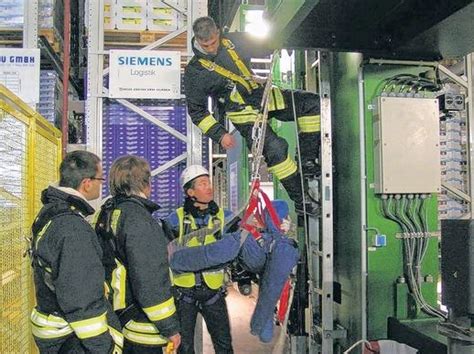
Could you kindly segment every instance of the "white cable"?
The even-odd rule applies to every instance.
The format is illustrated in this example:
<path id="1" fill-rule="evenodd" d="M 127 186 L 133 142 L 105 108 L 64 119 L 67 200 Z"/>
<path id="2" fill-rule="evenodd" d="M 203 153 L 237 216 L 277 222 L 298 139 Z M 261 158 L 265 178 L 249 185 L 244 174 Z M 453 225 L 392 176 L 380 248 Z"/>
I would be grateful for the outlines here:
<path id="1" fill-rule="evenodd" d="M 349 353 L 359 345 L 362 344 L 366 344 L 369 348 L 371 351 L 372 349 L 370 342 L 364 339 L 361 339 L 355 343 L 345 351 L 344 350 L 343 354 L 347 354 Z"/>

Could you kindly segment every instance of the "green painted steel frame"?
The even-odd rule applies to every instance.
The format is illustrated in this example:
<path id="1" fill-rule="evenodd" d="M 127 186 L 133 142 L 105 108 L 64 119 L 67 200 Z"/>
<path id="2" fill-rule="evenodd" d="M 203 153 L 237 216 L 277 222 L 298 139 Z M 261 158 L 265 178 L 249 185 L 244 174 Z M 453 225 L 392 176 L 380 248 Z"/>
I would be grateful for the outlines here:
<path id="1" fill-rule="evenodd" d="M 372 105 L 383 80 L 400 73 L 409 73 L 416 74 L 430 68 L 424 67 L 381 65 L 363 65 L 364 111 L 365 121 L 362 133 L 359 118 L 359 96 L 358 77 L 359 69 L 362 64 L 362 55 L 354 53 L 332 53 L 333 116 L 335 171 L 335 280 L 342 285 L 342 303 L 336 306 L 336 320 L 348 330 L 347 343 L 341 343 L 344 347 L 362 337 L 366 325 L 368 339 L 385 338 L 387 334 L 387 317 L 392 316 L 402 319 L 427 317 L 415 309 L 406 284 L 397 283 L 397 279 L 404 274 L 403 261 L 402 241 L 394 236 L 400 231 L 395 223 L 384 218 L 380 210 L 380 198 L 374 193 L 374 159 L 372 121 L 373 117 Z M 426 300 L 435 307 L 437 299 L 436 284 L 439 277 L 438 250 L 438 239 L 432 237 L 422 268 L 422 274 L 431 276 L 433 283 L 422 283 L 422 291 Z M 437 200 L 436 196 L 432 196 L 427 203 L 429 231 L 436 231 L 438 227 Z M 383 247 L 372 247 L 375 234 L 374 228 L 387 236 L 387 245 Z M 361 171 L 361 153 L 360 134 L 364 134 L 365 170 Z M 367 309 L 367 323 L 362 323 L 364 307 L 364 302 Z M 365 302 L 362 292 L 366 280 L 367 297 Z M 362 265 L 366 257 L 366 279 Z M 362 225 L 363 215 L 365 211 L 366 225 Z M 363 240 L 367 242 L 367 248 L 362 250 Z M 360 210 L 364 204 L 366 210 Z"/>

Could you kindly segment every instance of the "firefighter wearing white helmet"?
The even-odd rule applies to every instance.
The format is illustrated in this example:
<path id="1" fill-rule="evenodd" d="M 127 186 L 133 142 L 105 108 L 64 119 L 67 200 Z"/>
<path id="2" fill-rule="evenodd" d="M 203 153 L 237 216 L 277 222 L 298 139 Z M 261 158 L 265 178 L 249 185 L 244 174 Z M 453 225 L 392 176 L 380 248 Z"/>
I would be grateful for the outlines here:
<path id="1" fill-rule="evenodd" d="M 196 178 L 202 176 L 209 176 L 209 173 L 207 169 L 200 165 L 190 165 L 183 171 L 180 177 L 180 184 L 183 189 L 188 182 L 190 182 Z"/>
<path id="2" fill-rule="evenodd" d="M 194 334 L 197 314 L 201 313 L 207 325 L 216 353 L 233 353 L 228 313 L 225 300 L 224 277 L 224 268 L 220 269 L 204 270 L 194 272 L 182 273 L 171 269 L 172 279 L 177 303 L 178 315 L 180 319 L 182 340 L 178 353 L 194 353 Z M 191 165 L 184 170 L 180 177 L 180 184 L 185 194 L 185 199 L 183 207 L 179 208 L 167 217 L 166 224 L 171 227 L 181 247 L 195 247 L 213 243 L 223 235 L 226 218 L 231 218 L 232 213 L 219 208 L 213 200 L 213 189 L 208 170 L 201 165 Z M 186 241 L 184 236 L 192 231 L 205 228 L 212 229 L 217 222 L 221 227 L 220 232 L 214 234 L 210 233 L 203 238 L 192 238 Z"/>

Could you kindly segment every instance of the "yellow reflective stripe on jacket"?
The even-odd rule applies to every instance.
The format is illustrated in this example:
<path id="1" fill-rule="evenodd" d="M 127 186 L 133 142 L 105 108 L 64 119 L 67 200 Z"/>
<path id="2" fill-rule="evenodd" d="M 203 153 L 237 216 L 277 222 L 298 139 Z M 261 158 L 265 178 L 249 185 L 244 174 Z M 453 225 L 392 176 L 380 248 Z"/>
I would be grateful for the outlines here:
<path id="1" fill-rule="evenodd" d="M 254 109 L 250 106 L 246 106 L 244 110 L 239 111 L 235 112 L 227 112 L 226 117 L 234 124 L 241 124 L 254 123 L 259 113 L 258 110 Z"/>
<path id="2" fill-rule="evenodd" d="M 115 260 L 117 266 L 112 272 L 111 286 L 113 290 L 113 300 L 112 302 L 114 311 L 126 308 L 126 283 L 127 271 L 123 264 L 121 264 L 116 258 Z"/>
<path id="3" fill-rule="evenodd" d="M 106 316 L 106 312 L 101 315 L 83 320 L 72 322 L 70 324 L 79 339 L 85 339 L 97 336 L 107 331 L 108 329 L 107 321 Z"/>
<path id="4" fill-rule="evenodd" d="M 122 333 L 114 328 L 110 326 L 108 326 L 109 333 L 111 336 L 115 344 L 121 348 L 123 348 L 124 342 L 124 337 Z"/>
<path id="5" fill-rule="evenodd" d="M 143 308 L 143 310 L 148 317 L 152 321 L 157 321 L 162 320 L 171 316 L 176 312 L 176 309 L 173 296 L 169 298 L 169 299 L 157 305 L 149 307 Z"/>
<path id="6" fill-rule="evenodd" d="M 123 334 L 126 339 L 133 342 L 141 344 L 150 345 L 163 345 L 167 343 L 168 339 L 161 335 L 155 326 L 151 323 L 136 322 L 132 320 L 126 323 L 123 329 Z"/>
<path id="7" fill-rule="evenodd" d="M 70 326 L 68 325 L 67 327 L 61 328 L 53 328 L 37 326 L 36 324 L 32 323 L 32 333 L 35 337 L 45 339 L 61 338 L 69 335 L 74 332 Z"/>
<path id="8" fill-rule="evenodd" d="M 232 81 L 240 83 L 250 94 L 252 91 L 252 89 L 248 81 L 244 78 L 228 70 L 217 64 L 206 59 L 201 59 L 199 59 L 200 64 L 210 71 L 214 71 L 223 76 L 231 80 Z"/>
<path id="9" fill-rule="evenodd" d="M 95 229 L 100 214 L 100 210 L 99 210 L 94 213 L 90 222 L 91 226 Z"/>
<path id="10" fill-rule="evenodd" d="M 245 103 L 245 102 L 242 96 L 239 92 L 236 87 L 234 87 L 231 92 L 229 96 L 229 97 L 231 101 L 240 105 L 244 105 Z"/>
<path id="11" fill-rule="evenodd" d="M 112 231 L 115 235 L 117 234 L 117 230 L 119 219 L 121 214 L 121 210 L 119 209 L 115 209 L 114 211 L 113 209 L 111 220 L 111 227 Z"/>
<path id="12" fill-rule="evenodd" d="M 320 132 L 320 115 L 314 115 L 312 116 L 306 116 L 298 117 L 297 120 L 299 131 L 305 133 L 309 133 Z"/>
<path id="13" fill-rule="evenodd" d="M 158 334 L 159 332 L 155 325 L 153 323 L 149 322 L 143 323 L 145 322 L 137 322 L 133 320 L 131 320 L 124 326 L 128 329 L 132 331 L 137 332 L 148 334 Z"/>
<path id="14" fill-rule="evenodd" d="M 35 337 L 47 339 L 54 338 L 60 338 L 68 335 L 74 332 L 72 328 L 63 318 L 57 316 L 51 315 L 47 315 L 40 312 L 33 308 L 30 319 L 32 326 L 32 332 Z"/>
<path id="15" fill-rule="evenodd" d="M 41 239 L 46 231 L 50 225 L 52 221 L 53 220 L 49 220 L 45 226 L 41 229 L 37 236 L 37 238 L 35 244 L 35 249 L 39 248 L 38 247 L 38 244 Z"/>
<path id="16" fill-rule="evenodd" d="M 268 167 L 268 171 L 274 174 L 280 180 L 281 180 L 288 177 L 293 174 L 297 171 L 297 166 L 295 162 L 291 159 L 289 155 L 288 155 L 287 159 L 280 163 L 270 167 Z"/>
<path id="17" fill-rule="evenodd" d="M 203 133 L 207 133 L 211 127 L 218 123 L 214 118 L 212 115 L 209 115 L 199 122 L 198 127 Z"/>
<path id="18" fill-rule="evenodd" d="M 245 64 L 241 59 L 238 54 L 235 50 L 234 51 L 235 47 L 234 44 L 228 39 L 224 38 L 220 41 L 223 45 L 227 50 L 227 51 L 243 76 L 247 78 L 249 83 L 252 88 L 253 89 L 254 89 L 258 88 L 258 84 L 252 79 L 252 74 L 248 68 Z"/>
<path id="19" fill-rule="evenodd" d="M 284 97 L 279 87 L 273 86 L 271 91 L 271 95 L 269 97 L 269 111 L 280 110 L 285 109 L 286 105 L 285 104 Z"/>

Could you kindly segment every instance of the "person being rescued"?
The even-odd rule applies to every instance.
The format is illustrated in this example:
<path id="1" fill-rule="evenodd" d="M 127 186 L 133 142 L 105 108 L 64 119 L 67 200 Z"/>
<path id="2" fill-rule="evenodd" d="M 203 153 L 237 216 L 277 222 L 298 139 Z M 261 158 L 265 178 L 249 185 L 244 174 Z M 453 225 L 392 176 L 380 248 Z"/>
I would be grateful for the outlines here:
<path id="1" fill-rule="evenodd" d="M 169 246 L 170 266 L 174 274 L 206 270 L 220 269 L 237 258 L 244 269 L 257 274 L 259 279 L 259 297 L 250 324 L 251 333 L 256 336 L 263 342 L 269 342 L 273 339 L 274 319 L 274 310 L 286 281 L 299 260 L 299 252 L 295 240 L 288 238 L 286 234 L 290 228 L 289 211 L 287 202 L 283 200 L 274 200 L 272 205 L 279 219 L 274 221 L 269 212 L 267 207 L 264 211 L 264 219 L 262 223 L 254 219 L 249 221 L 255 229 L 260 232 L 260 238 L 257 240 L 245 230 L 240 232 L 224 233 L 222 238 L 210 244 L 191 247 L 185 247 L 177 240 L 171 242 Z"/>
<path id="2" fill-rule="evenodd" d="M 103 260 L 106 272 L 106 279 L 110 289 L 109 297 L 122 324 L 125 339 L 124 353 L 160 353 L 164 347 L 175 350 L 179 348 L 181 339 L 179 322 L 174 299 L 172 294 L 168 268 L 167 240 L 161 226 L 151 215 L 160 207 L 150 200 L 151 190 L 151 175 L 149 163 L 141 157 L 129 155 L 118 158 L 112 165 L 109 174 L 109 184 L 112 197 L 105 202 L 96 218 L 95 227 L 104 253 Z"/>

